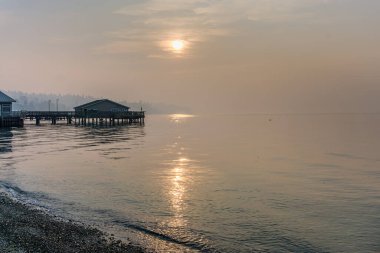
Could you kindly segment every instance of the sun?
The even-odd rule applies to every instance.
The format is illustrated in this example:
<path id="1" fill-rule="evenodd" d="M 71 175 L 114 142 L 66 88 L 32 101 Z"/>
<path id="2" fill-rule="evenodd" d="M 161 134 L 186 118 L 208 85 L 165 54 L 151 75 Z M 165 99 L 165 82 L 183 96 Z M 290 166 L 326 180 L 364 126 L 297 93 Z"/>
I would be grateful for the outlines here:
<path id="1" fill-rule="evenodd" d="M 183 50 L 185 46 L 185 42 L 182 40 L 176 39 L 178 40 L 175 40 L 171 41 L 171 46 L 174 51 L 179 52 Z"/>

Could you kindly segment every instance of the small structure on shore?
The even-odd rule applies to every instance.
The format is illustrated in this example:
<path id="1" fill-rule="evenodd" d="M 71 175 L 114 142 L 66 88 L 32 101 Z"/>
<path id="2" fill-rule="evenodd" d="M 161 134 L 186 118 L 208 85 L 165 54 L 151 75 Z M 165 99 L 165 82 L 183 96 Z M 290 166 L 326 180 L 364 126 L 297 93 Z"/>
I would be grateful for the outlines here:
<path id="1" fill-rule="evenodd" d="M 12 112 L 12 103 L 16 102 L 16 100 L 15 100 L 4 93 L 0 91 L 0 117 L 4 117 L 11 116 Z"/>

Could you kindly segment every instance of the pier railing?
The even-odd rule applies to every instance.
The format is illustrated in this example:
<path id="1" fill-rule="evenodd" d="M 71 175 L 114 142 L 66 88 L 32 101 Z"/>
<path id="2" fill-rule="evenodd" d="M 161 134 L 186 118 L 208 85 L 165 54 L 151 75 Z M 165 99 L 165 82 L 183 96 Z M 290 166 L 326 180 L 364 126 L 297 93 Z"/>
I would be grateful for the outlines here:
<path id="1" fill-rule="evenodd" d="M 55 117 L 59 118 L 62 117 L 73 117 L 75 116 L 75 112 L 71 111 L 23 111 L 19 112 L 20 117 L 26 118 L 29 117 L 42 117 L 46 118 Z"/>
<path id="2" fill-rule="evenodd" d="M 135 118 L 144 118 L 145 116 L 145 112 L 143 111 L 128 111 L 122 112 L 124 111 L 116 112 L 96 112 L 88 111 L 86 112 L 74 112 L 74 116 L 76 117 L 83 118 L 81 117 L 88 118 Z"/>
<path id="3" fill-rule="evenodd" d="M 85 111 L 81 111 L 79 112 L 75 112 L 74 117 L 74 124 L 77 124 L 77 120 L 82 125 L 96 125 L 94 126 L 101 125 L 106 125 L 112 126 L 137 123 L 144 124 L 145 115 L 145 111 L 111 111 L 107 112 Z"/>
<path id="4" fill-rule="evenodd" d="M 17 117 L 28 118 L 34 118 L 38 117 L 43 118 L 66 118 L 70 117 L 83 118 L 145 118 L 145 111 L 137 111 L 115 112 L 97 112 L 89 111 L 85 112 L 65 111 L 20 111 L 18 112 L 12 112 L 13 116 Z"/>
<path id="5" fill-rule="evenodd" d="M 13 117 L 21 117 L 21 113 L 23 112 L 19 111 L 12 111 L 10 115 L 8 116 Z"/>
<path id="6" fill-rule="evenodd" d="M 111 111 L 107 112 L 85 111 L 78 112 L 72 111 L 16 111 L 4 116 L 0 117 L 0 127 L 24 126 L 24 119 L 36 120 L 36 125 L 40 125 L 41 120 L 49 120 L 54 125 L 59 121 L 66 120 L 68 124 L 82 125 L 86 126 L 91 125 L 102 125 L 111 126 L 137 123 L 144 124 L 145 116 L 145 111 Z"/>

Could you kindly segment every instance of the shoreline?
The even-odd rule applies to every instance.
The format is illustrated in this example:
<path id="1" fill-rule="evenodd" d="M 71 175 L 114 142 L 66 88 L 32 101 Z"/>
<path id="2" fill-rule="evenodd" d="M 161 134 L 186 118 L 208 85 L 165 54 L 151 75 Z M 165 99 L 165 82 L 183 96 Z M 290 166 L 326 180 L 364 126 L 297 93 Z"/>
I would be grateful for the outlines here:
<path id="1" fill-rule="evenodd" d="M 123 252 L 130 253 L 146 253 L 146 250 L 139 246 L 117 240 L 96 228 L 73 222 L 60 220 L 49 215 L 39 210 L 34 209 L 24 204 L 11 199 L 3 193 L 0 193 L 0 252 L 14 253 L 33 252 L 37 252 L 78 253 L 82 252 L 91 253 L 89 252 L 119 253 Z"/>

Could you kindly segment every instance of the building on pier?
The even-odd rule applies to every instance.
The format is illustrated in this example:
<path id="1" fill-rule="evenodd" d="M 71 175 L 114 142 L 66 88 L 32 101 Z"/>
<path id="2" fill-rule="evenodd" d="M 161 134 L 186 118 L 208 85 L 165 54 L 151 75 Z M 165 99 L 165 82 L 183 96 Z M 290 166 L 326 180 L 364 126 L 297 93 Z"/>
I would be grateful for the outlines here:
<path id="1" fill-rule="evenodd" d="M 4 93 L 0 91 L 0 117 L 8 117 L 12 115 L 12 103 L 16 102 L 16 100 L 15 100 Z"/>
<path id="2" fill-rule="evenodd" d="M 0 128 L 18 127 L 22 127 L 24 125 L 24 121 L 23 120 L 20 116 L 16 116 L 12 111 L 12 104 L 17 101 L 15 100 L 4 93 L 0 91 Z"/>
<path id="3" fill-rule="evenodd" d="M 36 125 L 40 125 L 41 121 L 51 121 L 51 124 L 55 125 L 59 121 L 67 121 L 68 125 L 75 124 L 73 125 L 90 126 L 111 126 L 133 124 L 137 123 L 140 124 L 144 124 L 145 118 L 145 111 L 130 111 L 128 106 L 123 105 L 107 99 L 97 100 L 74 108 L 74 111 L 31 111 L 9 112 L 9 103 L 11 105 L 14 100 L 4 94 L 1 94 L 4 104 L 6 104 L 5 108 L 8 116 L 0 116 L 0 127 L 22 127 L 24 124 L 24 119 L 35 120 Z"/>
<path id="4" fill-rule="evenodd" d="M 109 112 L 113 113 L 118 112 L 127 112 L 129 111 L 129 107 L 123 105 L 107 99 L 100 99 L 102 100 L 97 100 L 75 107 L 74 109 L 76 113 L 80 113 L 91 112 L 95 113 L 100 112 Z"/>
<path id="5" fill-rule="evenodd" d="M 74 121 L 75 124 L 86 125 L 109 125 L 111 126 L 136 123 L 144 124 L 145 115 L 143 111 L 138 112 L 136 111 L 130 111 L 128 106 L 123 105 L 108 99 L 101 99 L 78 106 L 74 108 L 75 112 Z"/>

